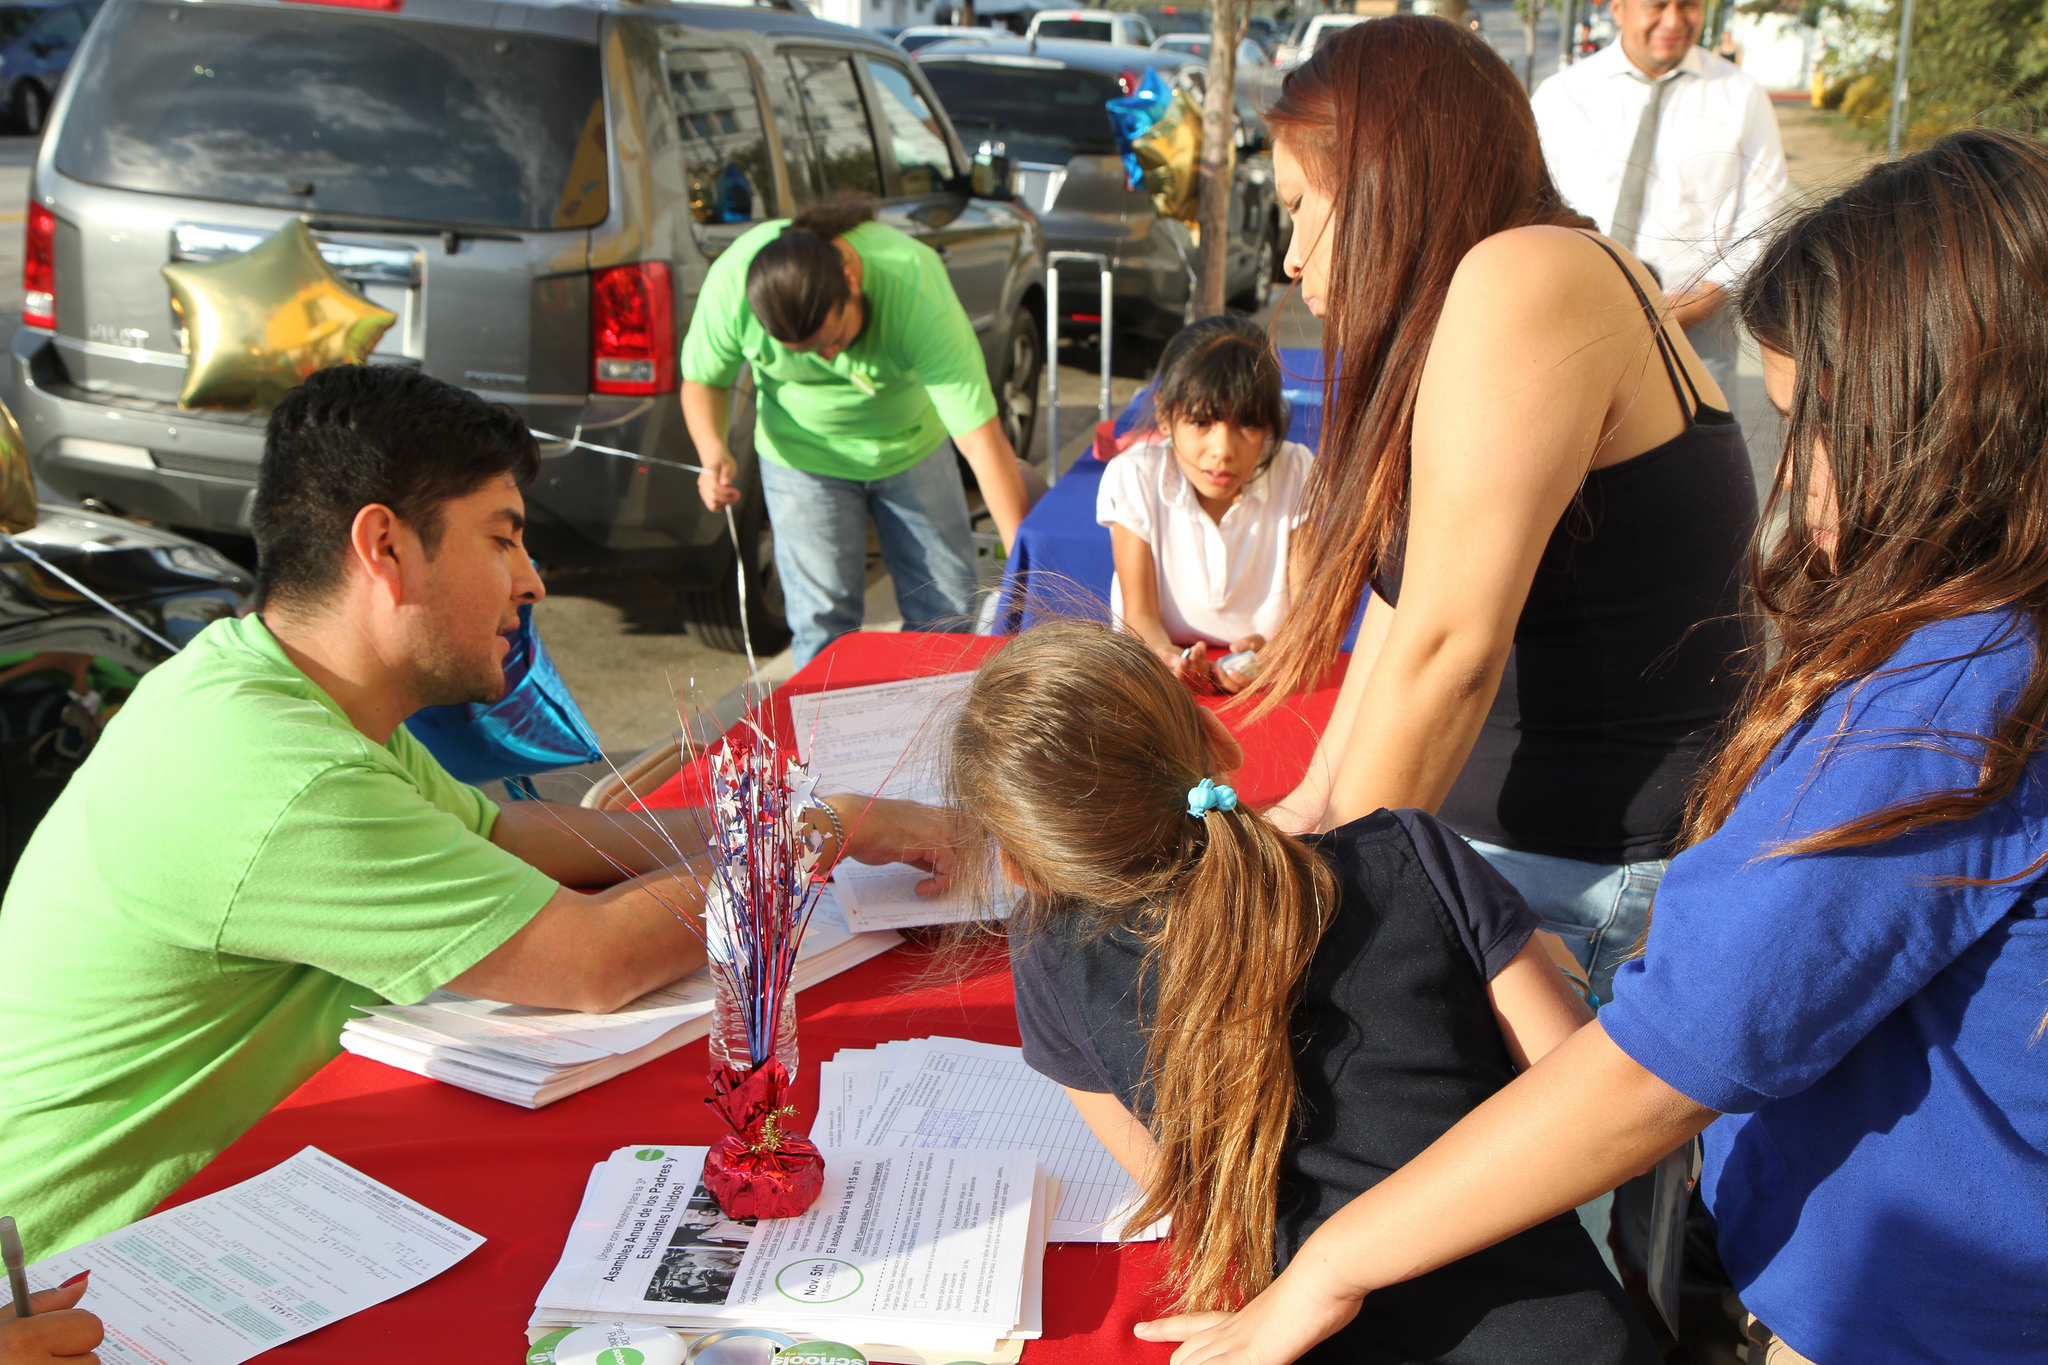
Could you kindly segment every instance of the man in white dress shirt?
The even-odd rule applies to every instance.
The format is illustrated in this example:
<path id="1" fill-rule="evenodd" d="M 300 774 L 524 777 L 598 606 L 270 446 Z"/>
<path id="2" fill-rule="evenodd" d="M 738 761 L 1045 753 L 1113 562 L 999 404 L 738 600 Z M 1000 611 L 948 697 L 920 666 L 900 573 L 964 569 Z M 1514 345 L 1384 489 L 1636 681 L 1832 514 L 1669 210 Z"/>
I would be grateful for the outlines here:
<path id="1" fill-rule="evenodd" d="M 1697 46 L 1705 19 L 1703 0 L 1613 0 L 1617 42 L 1543 82 L 1531 98 L 1546 161 L 1563 198 L 1657 271 L 1681 326 L 1733 404 L 1736 343 L 1726 293 L 1752 260 L 1786 191 L 1786 166 L 1774 113 L 1762 88 L 1734 64 Z"/>

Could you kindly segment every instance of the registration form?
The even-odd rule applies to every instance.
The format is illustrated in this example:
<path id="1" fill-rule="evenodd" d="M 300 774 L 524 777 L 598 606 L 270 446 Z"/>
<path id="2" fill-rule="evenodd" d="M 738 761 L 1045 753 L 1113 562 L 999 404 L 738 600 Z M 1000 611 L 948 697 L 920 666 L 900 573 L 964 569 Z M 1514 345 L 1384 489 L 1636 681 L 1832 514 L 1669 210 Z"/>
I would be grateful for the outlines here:
<path id="1" fill-rule="evenodd" d="M 484 1239 L 311 1146 L 260 1176 L 147 1218 L 38 1263 L 28 1271 L 36 1289 L 51 1288 L 89 1269 L 91 1286 L 80 1306 L 101 1316 L 107 1333 L 98 1353 L 103 1365 L 238 1365 L 264 1351 L 424 1283 L 481 1246 Z"/>

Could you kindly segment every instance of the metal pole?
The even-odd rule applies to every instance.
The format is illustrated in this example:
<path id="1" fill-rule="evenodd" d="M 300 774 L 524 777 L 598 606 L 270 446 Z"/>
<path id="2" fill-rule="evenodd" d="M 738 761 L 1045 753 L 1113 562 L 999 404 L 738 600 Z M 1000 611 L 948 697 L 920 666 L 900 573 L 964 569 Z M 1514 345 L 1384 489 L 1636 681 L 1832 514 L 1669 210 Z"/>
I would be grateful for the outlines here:
<path id="1" fill-rule="evenodd" d="M 1110 402 L 1110 348 L 1113 275 L 1111 258 L 1103 253 L 1056 251 L 1046 253 L 1047 333 L 1046 386 L 1048 421 L 1047 482 L 1049 487 L 1057 483 L 1060 459 L 1058 366 L 1059 265 L 1069 262 L 1093 264 L 1099 270 L 1101 282 L 1101 343 L 1102 359 L 1100 408 L 1106 421 Z"/>
<path id="2" fill-rule="evenodd" d="M 1913 17 L 1913 0 L 1902 0 L 1901 13 L 1895 68 L 1895 76 L 1889 125 L 1888 156 L 1895 160 L 1900 154 L 1908 96 L 1908 76 L 1910 40 Z"/>
<path id="3" fill-rule="evenodd" d="M 1100 337 L 1099 341 L 1100 373 L 1099 420 L 1106 421 L 1111 417 L 1112 322 L 1114 274 L 1105 258 L 1100 270 Z"/>
<path id="4" fill-rule="evenodd" d="M 1059 365 L 1058 342 L 1059 309 L 1057 264 L 1048 256 L 1046 271 L 1046 353 L 1044 363 L 1048 419 L 1046 468 L 1048 489 L 1057 482 L 1059 446 Z"/>
<path id="5" fill-rule="evenodd" d="M 1560 72 L 1573 61 L 1575 54 L 1575 39 L 1577 0 L 1559 0 L 1558 6 L 1560 27 L 1558 66 Z"/>

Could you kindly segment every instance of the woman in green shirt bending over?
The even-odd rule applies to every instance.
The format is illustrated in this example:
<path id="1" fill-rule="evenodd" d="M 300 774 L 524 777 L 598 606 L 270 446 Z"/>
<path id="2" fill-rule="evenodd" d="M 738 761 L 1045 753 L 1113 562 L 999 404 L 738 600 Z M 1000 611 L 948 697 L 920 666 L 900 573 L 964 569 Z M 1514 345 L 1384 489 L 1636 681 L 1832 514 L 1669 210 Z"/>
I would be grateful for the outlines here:
<path id="1" fill-rule="evenodd" d="M 729 390 L 743 364 L 751 365 L 757 392 L 756 447 L 798 666 L 862 623 L 867 525 L 872 518 L 907 630 L 968 630 L 975 584 L 974 549 L 954 445 L 971 465 L 1006 548 L 1028 506 L 1020 465 L 1000 423 L 979 340 L 935 251 L 873 218 L 872 200 L 841 200 L 814 207 L 791 222 L 768 222 L 740 237 L 709 270 L 682 352 L 683 413 L 701 463 L 700 495 L 713 512 L 738 501 L 737 465 L 726 445 Z"/>

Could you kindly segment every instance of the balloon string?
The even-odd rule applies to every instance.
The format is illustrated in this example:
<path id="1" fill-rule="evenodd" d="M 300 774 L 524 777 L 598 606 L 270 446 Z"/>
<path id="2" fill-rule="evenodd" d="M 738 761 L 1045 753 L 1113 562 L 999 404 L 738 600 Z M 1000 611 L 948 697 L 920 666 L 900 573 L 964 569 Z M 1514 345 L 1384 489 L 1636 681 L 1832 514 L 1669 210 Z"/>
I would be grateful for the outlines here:
<path id="1" fill-rule="evenodd" d="M 558 436 L 530 428 L 531 433 L 536 439 L 573 448 L 580 448 L 646 465 L 655 465 L 699 473 L 703 472 L 702 466 L 647 456 L 640 453 L 590 442 L 582 438 L 580 426 L 570 437 Z"/>
<path id="2" fill-rule="evenodd" d="M 732 508 L 729 504 L 724 511 L 729 531 L 735 549 L 738 574 L 739 616 L 742 637 L 749 668 L 749 676 L 756 704 L 765 695 L 759 674 L 750 634 L 746 577 L 746 552 L 740 541 Z"/>

